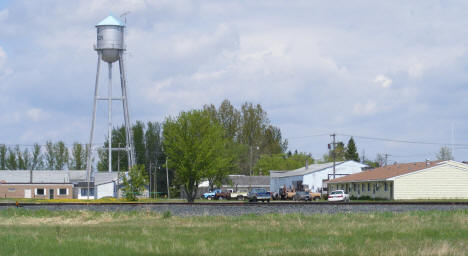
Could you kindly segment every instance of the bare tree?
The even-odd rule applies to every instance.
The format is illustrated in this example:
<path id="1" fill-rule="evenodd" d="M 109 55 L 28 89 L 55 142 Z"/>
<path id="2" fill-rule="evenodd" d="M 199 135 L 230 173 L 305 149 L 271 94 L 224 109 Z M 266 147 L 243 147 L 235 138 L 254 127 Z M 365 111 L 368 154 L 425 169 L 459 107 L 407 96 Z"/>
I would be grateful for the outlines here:
<path id="1" fill-rule="evenodd" d="M 454 158 L 452 154 L 452 150 L 448 147 L 446 146 L 442 146 L 439 151 L 436 155 L 436 159 L 438 160 L 445 161 L 449 160 L 453 160 Z"/>

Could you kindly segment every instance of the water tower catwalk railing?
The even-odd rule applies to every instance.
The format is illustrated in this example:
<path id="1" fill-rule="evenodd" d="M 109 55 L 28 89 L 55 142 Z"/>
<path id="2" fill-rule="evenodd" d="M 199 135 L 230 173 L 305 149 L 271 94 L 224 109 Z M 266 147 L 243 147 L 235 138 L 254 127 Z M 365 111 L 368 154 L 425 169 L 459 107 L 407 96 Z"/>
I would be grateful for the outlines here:
<path id="1" fill-rule="evenodd" d="M 97 70 L 96 74 L 94 98 L 92 119 L 90 135 L 90 142 L 88 145 L 87 170 L 87 180 L 89 185 L 91 174 L 92 164 L 93 140 L 95 127 L 97 103 L 100 99 L 108 102 L 108 160 L 108 171 L 112 172 L 112 151 L 126 151 L 128 159 L 128 170 L 135 164 L 135 155 L 133 143 L 133 138 L 128 107 L 127 84 L 126 80 L 124 60 L 124 30 L 125 26 L 122 22 L 111 16 L 109 16 L 97 25 L 97 44 L 94 49 L 98 52 Z M 112 148 L 112 102 L 117 100 L 122 102 L 126 138 L 126 145 L 122 148 Z M 106 97 L 102 97 L 98 96 L 99 81 L 101 61 L 102 60 L 108 63 L 108 92 Z M 119 65 L 121 92 L 121 97 L 113 97 L 112 88 L 112 63 L 118 61 Z M 88 184 L 88 199 L 90 189 Z"/>

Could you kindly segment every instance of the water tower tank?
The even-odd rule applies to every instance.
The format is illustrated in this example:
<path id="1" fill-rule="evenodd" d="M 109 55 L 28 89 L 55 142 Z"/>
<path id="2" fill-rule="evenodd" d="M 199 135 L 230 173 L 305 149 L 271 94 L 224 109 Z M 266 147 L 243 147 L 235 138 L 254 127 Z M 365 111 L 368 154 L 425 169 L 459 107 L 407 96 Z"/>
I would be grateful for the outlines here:
<path id="1" fill-rule="evenodd" d="M 109 16 L 96 25 L 97 31 L 97 41 L 96 50 L 101 51 L 102 55 L 102 60 L 109 63 L 113 63 L 119 59 L 120 50 L 124 50 L 124 29 L 125 25 L 121 21 L 116 18 L 112 16 Z"/>

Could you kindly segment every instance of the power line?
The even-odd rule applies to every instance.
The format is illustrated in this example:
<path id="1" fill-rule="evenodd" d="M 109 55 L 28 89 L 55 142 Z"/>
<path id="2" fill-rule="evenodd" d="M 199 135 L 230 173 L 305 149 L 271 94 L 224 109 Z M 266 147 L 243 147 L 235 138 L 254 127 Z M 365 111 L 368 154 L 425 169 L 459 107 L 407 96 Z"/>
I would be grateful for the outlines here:
<path id="1" fill-rule="evenodd" d="M 308 138 L 314 137 L 329 136 L 329 134 L 327 133 L 321 133 L 323 134 L 318 134 L 303 136 L 296 137 L 292 137 L 286 138 L 289 140 L 299 139 Z"/>
<path id="2" fill-rule="evenodd" d="M 344 134 L 337 134 L 337 135 L 357 138 L 371 140 L 382 141 L 399 143 L 414 144 L 434 145 L 444 146 L 449 145 L 452 143 L 429 142 L 427 141 L 423 141 L 403 140 L 386 138 L 374 137 L 356 135 Z M 455 146 L 468 147 L 468 144 L 452 144 Z"/>

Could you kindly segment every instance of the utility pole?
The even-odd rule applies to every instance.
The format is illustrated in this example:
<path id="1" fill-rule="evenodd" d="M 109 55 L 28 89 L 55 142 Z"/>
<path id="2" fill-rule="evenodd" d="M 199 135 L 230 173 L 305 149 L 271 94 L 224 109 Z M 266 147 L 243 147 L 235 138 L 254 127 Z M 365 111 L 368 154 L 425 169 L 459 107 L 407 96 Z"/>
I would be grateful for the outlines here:
<path id="1" fill-rule="evenodd" d="M 118 156 L 117 167 L 119 174 L 120 172 L 120 149 L 118 152 Z M 121 144 L 119 142 L 118 146 L 119 144 L 119 148 L 121 148 Z"/>
<path id="2" fill-rule="evenodd" d="M 384 154 L 385 160 L 385 166 L 387 166 L 388 162 L 388 156 L 392 156 L 391 155 L 386 153 Z"/>
<path id="3" fill-rule="evenodd" d="M 167 185 L 167 189 L 168 199 L 170 198 L 170 194 L 169 183 L 168 168 L 168 159 L 166 156 L 166 171 Z"/>
<path id="4" fill-rule="evenodd" d="M 253 171 L 252 173 L 253 158 L 252 145 L 250 145 L 250 176 L 252 176 L 252 175 Z"/>
<path id="5" fill-rule="evenodd" d="M 336 136 L 336 134 L 334 133 L 330 135 L 333 139 L 332 145 L 332 149 L 333 165 L 333 179 L 335 179 L 336 173 L 336 157 L 335 148 L 336 140 L 335 142 Z"/>
<path id="6" fill-rule="evenodd" d="M 152 177 L 153 179 L 152 174 L 152 162 L 150 162 L 150 166 L 149 170 L 150 174 L 149 175 L 150 179 L 149 184 L 149 198 L 151 198 L 152 188 L 153 187 L 152 182 L 153 181 Z"/>
<path id="7" fill-rule="evenodd" d="M 160 170 L 161 167 L 159 166 L 158 157 L 158 152 L 159 151 L 155 150 L 155 171 L 153 175 L 152 180 L 153 184 L 152 184 L 154 192 L 154 198 L 157 198 L 158 193 L 157 186 L 157 171 Z"/>

